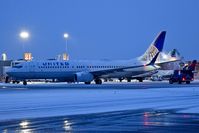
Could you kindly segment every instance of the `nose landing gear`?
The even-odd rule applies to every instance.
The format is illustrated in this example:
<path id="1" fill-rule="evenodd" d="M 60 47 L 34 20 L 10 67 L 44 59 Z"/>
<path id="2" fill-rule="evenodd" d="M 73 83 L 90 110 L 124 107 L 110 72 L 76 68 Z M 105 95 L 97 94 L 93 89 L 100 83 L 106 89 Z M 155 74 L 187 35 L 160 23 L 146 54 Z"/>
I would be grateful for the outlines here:
<path id="1" fill-rule="evenodd" d="M 10 83 L 10 80 L 8 76 L 6 76 L 5 79 L 5 83 Z"/>

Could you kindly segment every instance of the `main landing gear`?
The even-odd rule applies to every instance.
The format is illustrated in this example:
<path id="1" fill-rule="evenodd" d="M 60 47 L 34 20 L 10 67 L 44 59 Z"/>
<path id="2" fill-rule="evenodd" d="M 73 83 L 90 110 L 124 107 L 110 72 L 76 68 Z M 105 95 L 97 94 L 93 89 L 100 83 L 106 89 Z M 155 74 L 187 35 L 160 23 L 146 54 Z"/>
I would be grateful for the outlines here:
<path id="1" fill-rule="evenodd" d="M 21 81 L 13 80 L 12 83 L 15 84 L 19 84 L 20 82 Z"/>
<path id="2" fill-rule="evenodd" d="M 131 82 L 131 78 L 130 80 L 128 77 L 127 82 Z"/>
<path id="3" fill-rule="evenodd" d="M 139 78 L 138 80 L 139 82 L 143 82 L 143 78 Z"/>
<path id="4" fill-rule="evenodd" d="M 95 84 L 102 84 L 102 80 L 100 79 L 95 79 L 94 82 L 95 80 Z M 88 85 L 92 83 L 90 82 L 83 82 Z"/>
<path id="5" fill-rule="evenodd" d="M 102 80 L 100 79 L 95 79 L 95 83 L 98 84 L 102 84 Z"/>
<path id="6" fill-rule="evenodd" d="M 23 82 L 23 85 L 27 85 L 27 81 L 25 79 Z"/>
<path id="7" fill-rule="evenodd" d="M 95 79 L 94 82 L 95 80 L 95 84 L 102 84 L 102 80 L 100 79 Z M 83 82 L 88 85 L 92 83 L 90 82 Z"/>
<path id="8" fill-rule="evenodd" d="M 85 82 L 86 85 L 87 83 L 87 85 L 92 83 L 90 82 Z"/>

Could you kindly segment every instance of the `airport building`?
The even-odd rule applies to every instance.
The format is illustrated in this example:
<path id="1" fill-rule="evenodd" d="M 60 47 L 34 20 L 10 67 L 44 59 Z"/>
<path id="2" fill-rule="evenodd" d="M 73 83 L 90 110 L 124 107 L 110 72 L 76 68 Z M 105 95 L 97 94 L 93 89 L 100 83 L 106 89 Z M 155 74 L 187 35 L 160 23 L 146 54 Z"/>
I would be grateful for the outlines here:
<path id="1" fill-rule="evenodd" d="M 12 66 L 11 65 L 12 60 L 5 60 L 7 61 L 0 60 L 0 75 L 1 77 L 4 73 L 5 66 L 6 67 Z"/>
<path id="2" fill-rule="evenodd" d="M 12 62 L 12 60 L 7 60 L 7 56 L 6 53 L 2 53 L 4 54 L 1 54 L 0 67 L 0 81 L 2 81 L 5 77 L 5 71 L 6 67 L 10 67 Z"/>
<path id="3" fill-rule="evenodd" d="M 12 60 L 0 60 L 0 81 L 2 81 L 5 77 L 5 71 L 6 67 L 7 67 L 11 66 Z"/>

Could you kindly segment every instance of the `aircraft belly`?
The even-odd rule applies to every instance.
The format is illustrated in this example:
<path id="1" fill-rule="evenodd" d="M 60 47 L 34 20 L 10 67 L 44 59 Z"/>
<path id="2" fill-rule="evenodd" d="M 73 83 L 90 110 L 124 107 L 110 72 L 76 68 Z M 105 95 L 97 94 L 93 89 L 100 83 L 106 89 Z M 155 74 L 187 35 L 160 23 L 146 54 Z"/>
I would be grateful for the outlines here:
<path id="1" fill-rule="evenodd" d="M 130 77 L 134 77 L 138 75 L 147 73 L 150 71 L 130 71 L 126 72 L 117 72 L 105 75 L 100 76 L 103 78 L 117 78 Z"/>
<path id="2" fill-rule="evenodd" d="M 67 72 L 22 72 L 18 73 L 12 74 L 14 75 L 12 76 L 18 79 L 52 79 L 54 78 L 63 79 L 61 78 L 65 79 L 73 77 L 74 74 L 70 72 L 71 73 Z"/>

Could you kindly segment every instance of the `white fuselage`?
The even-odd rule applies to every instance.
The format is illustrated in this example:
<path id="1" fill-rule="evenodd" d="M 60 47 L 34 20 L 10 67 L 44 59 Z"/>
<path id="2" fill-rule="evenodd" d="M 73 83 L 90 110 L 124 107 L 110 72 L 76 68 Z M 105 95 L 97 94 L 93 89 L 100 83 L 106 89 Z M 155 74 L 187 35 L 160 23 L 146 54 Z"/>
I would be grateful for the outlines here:
<path id="1" fill-rule="evenodd" d="M 97 78 L 115 78 L 130 77 L 153 71 L 157 69 L 157 67 L 151 66 L 144 66 L 144 63 L 139 61 L 140 60 L 134 59 L 136 60 L 116 61 L 103 60 L 99 61 L 59 61 L 55 60 L 37 61 L 30 61 L 19 64 L 7 70 L 7 74 L 11 77 L 22 80 L 25 79 L 57 79 L 61 81 L 74 81 L 74 76 L 76 73 L 83 72 L 100 73 L 104 71 L 111 70 L 109 71 L 114 70 L 113 71 L 109 73 L 99 74 L 101 75 Z M 122 71 L 118 71 L 114 72 L 115 69 L 123 68 L 127 67 L 131 67 L 132 66 L 141 66 L 139 67 L 126 69 Z"/>

